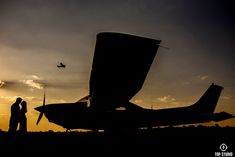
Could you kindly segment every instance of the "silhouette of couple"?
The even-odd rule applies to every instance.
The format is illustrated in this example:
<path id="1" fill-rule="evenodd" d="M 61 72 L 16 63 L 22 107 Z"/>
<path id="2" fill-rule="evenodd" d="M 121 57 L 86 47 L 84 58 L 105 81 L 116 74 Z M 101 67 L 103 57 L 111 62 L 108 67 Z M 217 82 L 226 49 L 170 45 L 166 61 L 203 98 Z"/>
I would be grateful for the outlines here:
<path id="1" fill-rule="evenodd" d="M 19 123 L 19 131 L 25 133 L 23 132 L 27 132 L 27 119 L 25 113 L 26 115 L 27 109 L 27 105 L 26 101 L 22 101 L 22 98 L 18 97 L 16 100 L 16 101 L 13 105 L 12 103 L 11 110 L 11 115 L 9 124 L 9 128 L 8 132 L 13 133 L 17 131 L 18 125 Z M 21 104 L 21 108 L 20 106 Z"/>

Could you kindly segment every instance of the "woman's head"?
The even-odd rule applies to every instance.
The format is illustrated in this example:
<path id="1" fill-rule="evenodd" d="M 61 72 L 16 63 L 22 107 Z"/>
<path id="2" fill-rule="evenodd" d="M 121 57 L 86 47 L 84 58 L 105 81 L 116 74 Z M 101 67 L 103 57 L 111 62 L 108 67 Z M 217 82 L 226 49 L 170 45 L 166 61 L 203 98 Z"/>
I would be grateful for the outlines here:
<path id="1" fill-rule="evenodd" d="M 22 108 L 26 113 L 27 111 L 27 102 L 26 101 L 22 101 L 21 104 Z"/>

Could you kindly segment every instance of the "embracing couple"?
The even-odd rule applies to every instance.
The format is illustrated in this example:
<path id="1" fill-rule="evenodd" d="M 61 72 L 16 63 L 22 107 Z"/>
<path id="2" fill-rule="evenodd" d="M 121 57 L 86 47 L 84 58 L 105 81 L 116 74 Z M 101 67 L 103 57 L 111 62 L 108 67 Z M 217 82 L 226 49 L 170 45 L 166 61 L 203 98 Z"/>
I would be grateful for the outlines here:
<path id="1" fill-rule="evenodd" d="M 11 115 L 9 123 L 9 128 L 8 132 L 13 133 L 17 131 L 18 125 L 19 123 L 19 131 L 22 132 L 27 132 L 27 119 L 25 113 L 26 115 L 27 109 L 27 105 L 26 101 L 22 101 L 22 98 L 18 97 L 16 100 L 16 101 L 13 105 L 12 103 L 11 110 Z"/>

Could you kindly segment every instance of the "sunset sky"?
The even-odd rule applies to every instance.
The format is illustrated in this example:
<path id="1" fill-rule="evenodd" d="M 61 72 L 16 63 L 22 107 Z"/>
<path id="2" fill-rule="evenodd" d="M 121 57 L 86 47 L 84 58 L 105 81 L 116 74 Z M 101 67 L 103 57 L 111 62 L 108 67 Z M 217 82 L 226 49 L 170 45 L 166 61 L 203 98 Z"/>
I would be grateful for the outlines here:
<path id="1" fill-rule="evenodd" d="M 182 0 L 178 1 L 172 0 L 101 0 L 97 1 L 81 0 L 0 0 L 0 117 L 0 130 L 7 130 L 10 116 L 10 106 L 19 95 L 28 102 L 28 110 L 27 114 L 29 131 L 45 131 L 49 130 L 60 131 L 66 130 L 61 127 L 50 123 L 44 116 L 38 126 L 36 122 L 39 114 L 34 108 L 41 105 L 43 100 L 43 91 L 42 84 L 46 86 L 46 103 L 74 102 L 88 94 L 90 74 L 97 33 L 106 31 L 125 33 L 162 40 L 161 45 L 170 49 L 159 48 L 158 52 L 146 79 L 142 89 L 131 101 L 145 108 L 152 108 L 156 109 L 187 106 L 198 100 L 212 82 L 224 87 L 215 112 L 224 111 L 235 115 L 235 29 L 235 6 L 231 0 Z M 228 125 L 235 126 L 235 118 L 218 123 L 223 126 Z M 55 66 L 60 62 L 66 64 L 66 69 L 59 69 Z"/>

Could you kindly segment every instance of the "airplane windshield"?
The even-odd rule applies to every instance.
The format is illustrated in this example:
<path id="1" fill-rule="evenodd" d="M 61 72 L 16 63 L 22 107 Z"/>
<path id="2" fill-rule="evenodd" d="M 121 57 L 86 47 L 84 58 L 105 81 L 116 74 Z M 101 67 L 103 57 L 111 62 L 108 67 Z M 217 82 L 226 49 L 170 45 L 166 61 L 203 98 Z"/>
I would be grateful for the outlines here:
<path id="1" fill-rule="evenodd" d="M 76 103 L 85 104 L 86 104 L 87 107 L 91 106 L 90 105 L 90 96 L 88 96 L 90 95 L 86 96 L 78 100 Z"/>

